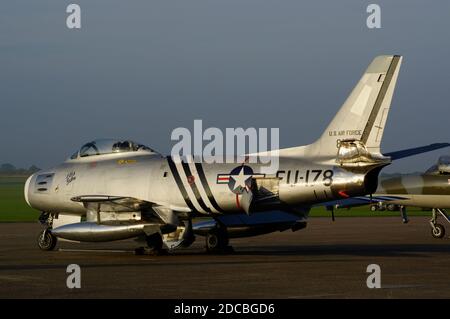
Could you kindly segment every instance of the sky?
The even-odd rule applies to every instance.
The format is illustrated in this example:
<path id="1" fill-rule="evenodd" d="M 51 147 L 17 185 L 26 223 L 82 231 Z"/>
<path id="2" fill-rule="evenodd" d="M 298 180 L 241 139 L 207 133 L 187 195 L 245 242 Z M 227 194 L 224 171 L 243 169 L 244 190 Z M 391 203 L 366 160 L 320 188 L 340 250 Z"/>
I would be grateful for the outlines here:
<path id="1" fill-rule="evenodd" d="M 437 142 L 450 142 L 448 123 L 450 112 L 450 1 L 387 1 L 210 0 L 139 0 L 125 1 L 103 0 L 50 0 L 30 1 L 16 0 L 2 3 L 0 15 L 0 163 L 11 163 L 20 167 L 35 165 L 44 168 L 57 164 L 69 156 L 84 143 L 97 138 L 115 137 L 136 140 L 168 155 L 175 142 L 171 141 L 171 131 L 178 127 L 193 128 L 193 119 L 203 119 L 203 127 L 233 127 L 280 128 L 280 147 L 309 144 L 319 137 L 344 101 L 372 59 L 379 54 L 401 54 L 404 58 L 382 145 L 382 151 L 387 152 Z M 424 170 L 434 163 L 439 155 L 450 154 L 450 148 L 396 162 L 384 172 L 407 172 Z M 66 8 L 72 2 L 81 6 L 81 30 L 71 30 L 66 27 Z M 381 29 L 368 29 L 366 8 L 372 2 L 381 6 Z"/>

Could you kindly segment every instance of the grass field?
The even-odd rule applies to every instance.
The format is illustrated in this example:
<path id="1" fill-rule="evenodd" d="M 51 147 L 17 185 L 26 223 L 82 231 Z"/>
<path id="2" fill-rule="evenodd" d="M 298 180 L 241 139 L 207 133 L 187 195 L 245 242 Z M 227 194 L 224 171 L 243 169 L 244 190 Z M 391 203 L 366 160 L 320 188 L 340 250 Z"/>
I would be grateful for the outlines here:
<path id="1" fill-rule="evenodd" d="M 39 212 L 29 207 L 25 201 L 23 191 L 26 177 L 20 177 L 16 176 L 12 177 L 0 177 L 0 222 L 36 221 L 39 215 Z M 343 217 L 359 217 L 394 216 L 400 218 L 398 212 L 390 212 L 386 211 L 380 212 L 371 212 L 367 206 L 348 209 L 337 210 L 335 213 L 336 218 Z M 312 209 L 310 217 L 329 217 L 331 216 L 330 212 L 321 207 Z M 419 209 L 409 208 L 407 213 L 411 216 L 430 216 L 430 212 L 423 211 Z"/>
<path id="2" fill-rule="evenodd" d="M 27 177 L 13 176 L 15 177 L 0 177 L 0 222 L 17 221 L 36 221 L 39 215 L 39 212 L 29 207 L 25 201 L 23 189 Z"/>

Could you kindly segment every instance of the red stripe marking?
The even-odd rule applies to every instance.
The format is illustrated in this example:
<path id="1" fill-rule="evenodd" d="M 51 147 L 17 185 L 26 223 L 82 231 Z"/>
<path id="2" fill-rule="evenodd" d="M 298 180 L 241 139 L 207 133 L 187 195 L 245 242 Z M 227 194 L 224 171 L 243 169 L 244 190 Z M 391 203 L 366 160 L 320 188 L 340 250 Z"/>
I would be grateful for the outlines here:
<path id="1" fill-rule="evenodd" d="M 242 209 L 241 208 L 239 200 L 239 196 L 240 195 L 236 194 L 236 202 L 238 209 Z"/>
<path id="2" fill-rule="evenodd" d="M 346 191 L 339 191 L 338 194 L 343 197 L 345 198 L 349 198 L 350 196 L 349 195 L 344 192 Z"/>

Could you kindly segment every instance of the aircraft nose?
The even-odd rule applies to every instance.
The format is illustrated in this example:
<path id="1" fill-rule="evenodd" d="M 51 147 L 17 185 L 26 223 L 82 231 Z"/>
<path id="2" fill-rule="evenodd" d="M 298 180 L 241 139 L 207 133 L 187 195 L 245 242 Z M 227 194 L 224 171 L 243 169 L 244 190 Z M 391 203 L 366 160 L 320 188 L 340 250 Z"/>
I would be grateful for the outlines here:
<path id="1" fill-rule="evenodd" d="M 30 176 L 26 181 L 24 188 L 24 194 L 25 200 L 30 207 L 31 207 L 31 205 L 29 201 L 29 196 L 28 198 L 30 184 L 31 180 L 34 176 L 36 174 L 34 174 Z"/>

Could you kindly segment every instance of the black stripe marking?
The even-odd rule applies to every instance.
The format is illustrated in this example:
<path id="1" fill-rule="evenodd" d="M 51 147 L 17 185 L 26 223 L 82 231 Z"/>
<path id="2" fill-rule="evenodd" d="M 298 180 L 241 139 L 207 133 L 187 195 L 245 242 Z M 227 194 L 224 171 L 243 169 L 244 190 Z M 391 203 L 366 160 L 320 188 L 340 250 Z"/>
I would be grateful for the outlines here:
<path id="1" fill-rule="evenodd" d="M 216 210 L 223 213 L 225 211 L 221 209 L 215 199 L 212 193 L 208 183 L 202 166 L 201 163 L 195 163 L 195 166 L 197 170 L 199 176 L 205 191 L 207 195 L 209 200 L 213 206 Z"/>
<path id="2" fill-rule="evenodd" d="M 317 195 L 315 190 L 313 190 L 316 200 L 320 200 L 319 199 Z"/>
<path id="3" fill-rule="evenodd" d="M 386 73 L 384 81 L 381 87 L 373 108 L 370 114 L 362 135 L 361 140 L 362 142 L 366 143 L 374 125 L 376 119 L 380 110 L 381 105 L 384 99 L 398 64 L 400 60 L 400 56 L 396 55 L 392 59 L 391 63 Z"/>
<path id="4" fill-rule="evenodd" d="M 196 185 L 195 180 L 191 182 L 189 182 L 189 179 L 192 175 L 192 173 L 189 167 L 189 164 L 185 162 L 182 162 L 182 165 L 188 181 L 197 200 L 201 208 L 205 211 L 209 213 L 211 213 L 211 212 L 210 208 L 206 205 L 202 198 Z"/>
<path id="5" fill-rule="evenodd" d="M 167 159 L 170 169 L 179 189 L 186 203 L 186 204 L 193 212 L 197 212 L 196 208 L 194 206 L 189 198 L 185 188 L 179 175 L 175 164 L 170 156 L 167 156 Z"/>

